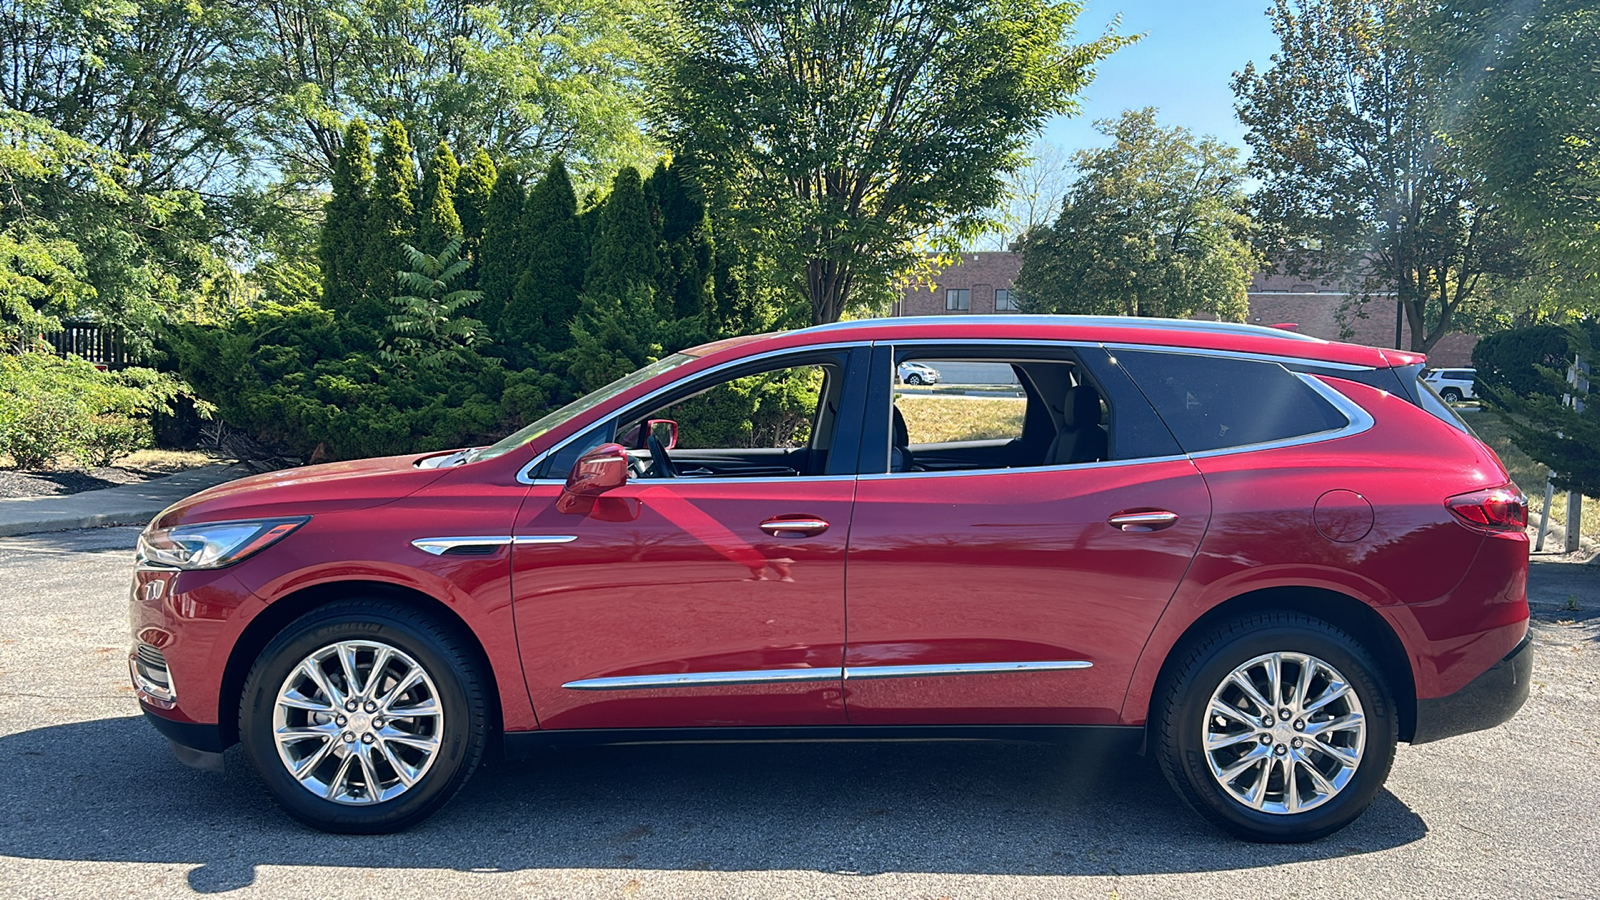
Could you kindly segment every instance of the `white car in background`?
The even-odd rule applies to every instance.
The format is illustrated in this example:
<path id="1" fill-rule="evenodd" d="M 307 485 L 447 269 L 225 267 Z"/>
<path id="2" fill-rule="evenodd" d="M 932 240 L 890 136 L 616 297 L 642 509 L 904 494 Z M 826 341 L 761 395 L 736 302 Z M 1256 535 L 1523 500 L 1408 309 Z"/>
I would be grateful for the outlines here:
<path id="1" fill-rule="evenodd" d="M 925 364 L 907 361 L 900 364 L 898 368 L 899 379 L 906 384 L 912 385 L 937 384 L 940 380 L 940 374 L 938 370 Z"/>
<path id="2" fill-rule="evenodd" d="M 1476 398 L 1475 389 L 1475 368 L 1446 368 L 1431 370 L 1424 375 L 1422 380 L 1429 384 L 1440 397 L 1446 401 L 1453 403 Z"/>

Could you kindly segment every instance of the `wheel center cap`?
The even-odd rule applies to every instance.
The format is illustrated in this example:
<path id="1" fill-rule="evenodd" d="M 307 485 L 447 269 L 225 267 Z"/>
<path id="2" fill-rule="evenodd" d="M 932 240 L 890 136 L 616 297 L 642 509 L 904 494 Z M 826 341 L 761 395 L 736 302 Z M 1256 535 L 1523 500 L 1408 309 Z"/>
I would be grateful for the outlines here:
<path id="1" fill-rule="evenodd" d="M 349 714 L 349 729 L 359 734 L 369 730 L 370 722 L 370 717 L 363 712 Z"/>

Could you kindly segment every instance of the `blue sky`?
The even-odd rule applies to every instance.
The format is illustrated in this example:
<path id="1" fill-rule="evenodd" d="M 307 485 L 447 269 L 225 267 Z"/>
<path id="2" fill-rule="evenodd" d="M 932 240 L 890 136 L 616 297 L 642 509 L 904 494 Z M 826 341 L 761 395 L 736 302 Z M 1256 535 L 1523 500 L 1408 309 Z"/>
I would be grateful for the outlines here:
<path id="1" fill-rule="evenodd" d="M 1097 76 L 1080 98 L 1081 115 L 1054 119 L 1045 127 L 1044 139 L 1069 151 L 1107 143 L 1091 126 L 1095 119 L 1116 117 L 1123 109 L 1155 106 L 1160 110 L 1159 121 L 1168 126 L 1181 125 L 1201 134 L 1210 134 L 1243 149 L 1243 130 L 1234 116 L 1231 76 L 1252 60 L 1262 69 L 1278 46 L 1265 13 L 1271 0 L 1088 0 L 1076 24 L 1079 40 L 1095 38 L 1119 12 L 1123 18 L 1116 30 L 1123 35 L 1144 34 L 1142 40 L 1113 54 L 1097 67 Z"/>

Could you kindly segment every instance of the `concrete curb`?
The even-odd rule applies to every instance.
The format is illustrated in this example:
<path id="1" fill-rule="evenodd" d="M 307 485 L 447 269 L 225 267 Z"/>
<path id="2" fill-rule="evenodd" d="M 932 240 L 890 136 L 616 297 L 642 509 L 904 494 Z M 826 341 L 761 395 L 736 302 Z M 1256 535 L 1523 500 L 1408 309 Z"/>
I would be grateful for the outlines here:
<path id="1" fill-rule="evenodd" d="M 165 508 L 201 490 L 251 474 L 249 469 L 240 465 L 211 465 L 144 482 L 66 495 L 5 499 L 0 501 L 0 537 L 108 526 L 145 525 Z"/>

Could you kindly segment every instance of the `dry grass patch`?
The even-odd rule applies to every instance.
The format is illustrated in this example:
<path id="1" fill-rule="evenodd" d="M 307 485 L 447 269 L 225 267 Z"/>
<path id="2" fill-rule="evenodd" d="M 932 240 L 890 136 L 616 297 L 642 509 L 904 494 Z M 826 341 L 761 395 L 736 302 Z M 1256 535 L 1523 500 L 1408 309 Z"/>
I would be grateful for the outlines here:
<path id="1" fill-rule="evenodd" d="M 1013 438 L 1021 434 L 1026 406 L 1026 400 L 1020 397 L 1000 398 L 972 397 L 948 394 L 930 395 L 898 395 L 894 401 L 905 417 L 912 445 L 953 441 Z"/>

